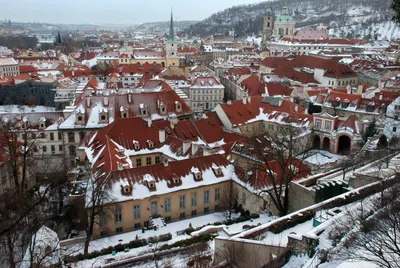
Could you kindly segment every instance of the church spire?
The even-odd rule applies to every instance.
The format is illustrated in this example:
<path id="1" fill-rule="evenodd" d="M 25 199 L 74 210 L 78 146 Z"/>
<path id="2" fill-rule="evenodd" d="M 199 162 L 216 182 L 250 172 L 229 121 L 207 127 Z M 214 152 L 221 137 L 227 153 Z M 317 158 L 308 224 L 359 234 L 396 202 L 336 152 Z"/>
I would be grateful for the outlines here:
<path id="1" fill-rule="evenodd" d="M 170 27 L 169 32 L 168 41 L 173 42 L 175 42 L 175 35 L 174 31 L 173 18 L 173 13 L 171 9 L 171 12 Z"/>

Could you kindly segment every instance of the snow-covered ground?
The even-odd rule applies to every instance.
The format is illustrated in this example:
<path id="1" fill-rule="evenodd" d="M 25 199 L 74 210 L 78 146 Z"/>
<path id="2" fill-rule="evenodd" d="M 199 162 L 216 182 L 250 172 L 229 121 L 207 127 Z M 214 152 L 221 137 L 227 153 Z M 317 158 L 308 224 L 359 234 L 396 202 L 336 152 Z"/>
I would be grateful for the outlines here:
<path id="1" fill-rule="evenodd" d="M 172 240 L 165 242 L 161 242 L 156 246 L 160 246 L 164 244 L 171 244 L 177 241 L 190 238 L 191 236 L 185 234 L 183 235 L 177 235 L 177 231 L 181 231 L 189 227 L 190 223 L 194 229 L 195 228 L 216 222 L 224 222 L 226 219 L 222 213 L 214 213 L 167 224 L 167 226 L 163 226 L 156 231 L 152 230 L 147 231 L 143 234 L 141 230 L 131 232 L 91 241 L 89 248 L 89 252 L 97 251 L 110 246 L 114 246 L 118 244 L 123 244 L 136 239 L 136 235 L 139 238 L 146 238 L 163 234 L 170 233 L 172 234 Z M 109 255 L 105 255 L 94 259 L 86 260 L 72 264 L 72 267 L 99 267 L 106 263 L 107 259 L 122 260 L 152 252 L 153 248 L 148 246 L 132 249 L 127 252 L 118 252 L 115 256 Z M 257 225 L 269 222 L 277 217 L 273 216 L 269 216 L 266 214 L 261 214 L 259 218 L 231 225 L 225 227 L 225 231 L 220 232 L 220 235 L 229 236 L 243 231 L 243 226 L 248 225 Z M 64 254 L 71 255 L 75 255 L 83 253 L 83 243 L 62 248 Z M 239 215 L 233 215 L 233 217 L 237 217 Z M 172 266 L 176 268 L 181 266 Z"/>
<path id="2" fill-rule="evenodd" d="M 342 158 L 343 156 L 331 153 L 327 151 L 319 150 L 313 150 L 306 154 L 311 155 L 304 160 L 304 161 L 312 164 L 318 165 L 322 165 L 327 163 L 331 163 L 336 161 Z"/>

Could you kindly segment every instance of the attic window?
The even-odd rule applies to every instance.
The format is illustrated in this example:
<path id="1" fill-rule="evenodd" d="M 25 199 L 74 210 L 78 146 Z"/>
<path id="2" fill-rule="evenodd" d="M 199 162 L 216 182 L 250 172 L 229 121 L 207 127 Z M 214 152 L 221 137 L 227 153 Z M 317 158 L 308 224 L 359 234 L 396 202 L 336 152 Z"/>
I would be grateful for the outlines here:
<path id="1" fill-rule="evenodd" d="M 202 180 L 202 173 L 200 172 L 196 172 L 198 173 L 194 173 L 194 176 L 195 180 Z"/>
<path id="2" fill-rule="evenodd" d="M 147 141 L 148 145 L 149 148 L 153 148 L 154 147 L 154 143 L 150 140 Z"/>
<path id="3" fill-rule="evenodd" d="M 134 149 L 136 150 L 140 150 L 140 146 L 139 142 L 135 141 L 134 142 Z"/>
<path id="4" fill-rule="evenodd" d="M 173 183 L 176 185 L 180 184 L 180 177 L 175 174 L 173 174 L 172 177 Z"/>
<path id="5" fill-rule="evenodd" d="M 180 103 L 177 101 L 176 100 L 175 105 L 176 112 L 181 112 L 182 111 L 182 107 Z"/>
<path id="6" fill-rule="evenodd" d="M 222 170 L 222 168 L 213 164 L 212 168 L 216 176 L 218 177 L 223 175 Z"/>
<path id="7" fill-rule="evenodd" d="M 40 128 L 45 128 L 45 127 L 44 123 L 41 123 L 40 126 Z"/>
<path id="8" fill-rule="evenodd" d="M 124 194 L 130 194 L 131 192 L 131 186 L 129 185 L 124 185 L 122 188 L 123 195 Z"/>

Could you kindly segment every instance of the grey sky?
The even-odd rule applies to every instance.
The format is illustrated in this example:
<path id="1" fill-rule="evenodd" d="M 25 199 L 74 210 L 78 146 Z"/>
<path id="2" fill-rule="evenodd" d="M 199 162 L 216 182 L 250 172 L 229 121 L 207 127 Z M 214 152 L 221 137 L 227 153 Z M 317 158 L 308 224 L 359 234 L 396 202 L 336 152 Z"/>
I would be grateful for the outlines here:
<path id="1" fill-rule="evenodd" d="M 9 19 L 12 21 L 27 22 L 73 23 L 92 23 L 99 24 L 103 23 L 124 24 L 135 24 L 144 22 L 161 21 L 169 20 L 171 6 L 174 11 L 174 17 L 178 20 L 201 20 L 211 15 L 216 12 L 235 5 L 246 4 L 261 2 L 261 0 L 201 0 L 199 1 L 189 0 L 104 0 L 5 0 L 0 0 L 0 20 Z"/>

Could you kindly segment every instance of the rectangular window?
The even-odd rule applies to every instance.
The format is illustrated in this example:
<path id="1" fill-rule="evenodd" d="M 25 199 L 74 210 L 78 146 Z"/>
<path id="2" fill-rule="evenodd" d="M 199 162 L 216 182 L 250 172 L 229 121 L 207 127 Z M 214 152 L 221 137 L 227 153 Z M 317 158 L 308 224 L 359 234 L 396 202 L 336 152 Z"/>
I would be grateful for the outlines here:
<path id="1" fill-rule="evenodd" d="M 99 223 L 101 227 L 106 226 L 107 224 L 107 218 L 105 214 L 100 214 L 99 217 Z"/>
<path id="2" fill-rule="evenodd" d="M 134 219 L 139 219 L 140 217 L 140 205 L 134 205 Z"/>
<path id="3" fill-rule="evenodd" d="M 325 128 L 326 130 L 330 130 L 331 128 L 331 122 L 330 121 L 326 121 L 325 124 Z"/>
<path id="4" fill-rule="evenodd" d="M 43 152 L 47 152 L 47 146 L 45 145 L 42 146 Z"/>
<path id="5" fill-rule="evenodd" d="M 122 222 L 122 210 L 121 208 L 117 208 L 115 211 L 115 221 L 118 222 Z"/>
<path id="6" fill-rule="evenodd" d="M 207 191 L 204 191 L 204 204 L 210 203 L 209 202 L 210 193 L 209 190 L 205 190 Z"/>
<path id="7" fill-rule="evenodd" d="M 169 198 L 167 199 L 165 199 L 164 204 L 164 208 L 165 212 L 170 212 L 171 210 L 171 199 Z"/>
<path id="8" fill-rule="evenodd" d="M 142 165 L 141 162 L 141 158 L 137 158 L 136 161 L 136 166 L 139 167 Z"/>
<path id="9" fill-rule="evenodd" d="M 186 197 L 184 196 L 180 196 L 180 209 L 185 209 L 186 205 Z"/>
<path id="10" fill-rule="evenodd" d="M 215 201 L 219 201 L 220 199 L 220 189 L 218 188 L 216 189 L 215 190 Z"/>
<path id="11" fill-rule="evenodd" d="M 181 221 L 183 219 L 185 219 L 185 213 L 181 213 L 180 216 Z"/>
<path id="12" fill-rule="evenodd" d="M 209 212 L 209 207 L 205 207 L 207 208 L 204 208 L 204 214 L 208 214 Z"/>
<path id="13" fill-rule="evenodd" d="M 242 192 L 242 205 L 246 205 L 246 193 L 244 192 Z"/>
<path id="14" fill-rule="evenodd" d="M 321 120 L 317 120 L 315 121 L 316 123 L 315 127 L 318 129 L 322 128 L 321 127 Z"/>
<path id="15" fill-rule="evenodd" d="M 116 233 L 119 234 L 123 232 L 123 227 L 120 227 L 116 228 Z"/>
<path id="16" fill-rule="evenodd" d="M 59 147 L 59 151 L 62 152 L 63 150 L 63 146 L 61 145 L 57 146 Z"/>
<path id="17" fill-rule="evenodd" d="M 393 132 L 396 132 L 397 131 L 397 127 L 393 127 Z"/>
<path id="18" fill-rule="evenodd" d="M 146 160 L 146 165 L 151 165 L 152 163 L 151 159 L 152 161 L 151 157 L 147 157 Z"/>
<path id="19" fill-rule="evenodd" d="M 62 136 L 61 132 L 58 132 L 58 140 L 62 140 Z"/>
<path id="20" fill-rule="evenodd" d="M 160 156 L 156 156 L 155 159 L 155 164 L 157 164 L 161 163 L 161 157 Z"/>
<path id="21" fill-rule="evenodd" d="M 197 210 L 193 210 L 192 212 L 191 210 L 191 216 L 193 217 L 197 215 Z"/>
<path id="22" fill-rule="evenodd" d="M 55 153 L 55 145 L 51 145 L 51 152 L 54 153 Z"/>
<path id="23" fill-rule="evenodd" d="M 193 193 L 192 196 L 191 204 L 192 206 L 196 206 L 197 204 L 197 193 Z"/>
<path id="24" fill-rule="evenodd" d="M 137 230 L 141 228 L 141 223 L 135 223 L 134 225 L 134 229 Z"/>
<path id="25" fill-rule="evenodd" d="M 49 136 L 50 138 L 50 140 L 54 140 L 54 133 L 51 132 Z"/>

